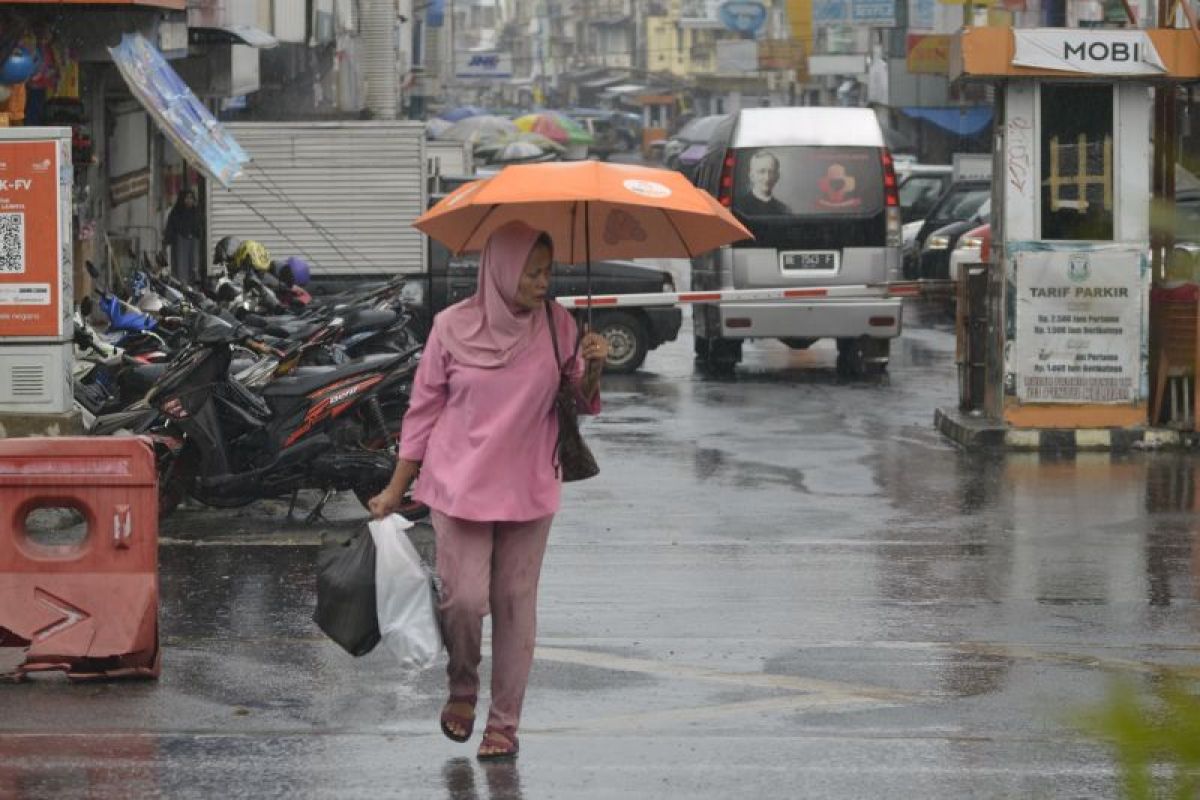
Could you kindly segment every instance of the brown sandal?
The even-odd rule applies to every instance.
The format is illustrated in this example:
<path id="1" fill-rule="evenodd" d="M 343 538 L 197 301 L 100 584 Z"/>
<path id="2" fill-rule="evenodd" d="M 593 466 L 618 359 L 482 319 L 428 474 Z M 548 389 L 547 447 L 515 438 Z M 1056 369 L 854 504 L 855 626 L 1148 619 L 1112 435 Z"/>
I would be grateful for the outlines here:
<path id="1" fill-rule="evenodd" d="M 519 751 L 519 741 L 513 728 L 503 728 L 487 727 L 477 755 L 479 761 L 489 761 L 515 758 Z M 484 752 L 486 748 L 492 752 Z"/>
<path id="2" fill-rule="evenodd" d="M 451 695 L 441 712 L 440 723 L 441 729 L 444 735 L 453 741 L 460 743 L 467 742 L 472 733 L 475 719 L 474 708 L 477 701 L 477 695 Z M 472 712 L 469 716 L 457 712 L 452 708 L 457 706 L 469 706 Z M 450 728 L 450 723 L 466 732 L 460 735 L 453 732 Z"/>

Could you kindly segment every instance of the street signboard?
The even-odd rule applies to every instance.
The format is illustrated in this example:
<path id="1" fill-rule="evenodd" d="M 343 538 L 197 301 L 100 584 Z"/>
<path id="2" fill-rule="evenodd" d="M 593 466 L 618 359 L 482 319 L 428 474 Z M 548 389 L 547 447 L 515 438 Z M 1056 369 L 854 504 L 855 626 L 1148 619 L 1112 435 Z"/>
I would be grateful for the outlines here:
<path id="1" fill-rule="evenodd" d="M 1167 69 L 1151 38 L 1143 31 L 1068 29 L 1048 29 L 1014 29 L 1015 49 L 1011 64 L 1017 66 L 1090 74 L 1111 75 L 1162 75 Z"/>
<path id="2" fill-rule="evenodd" d="M 822 27 L 840 25 L 848 25 L 878 27 L 894 27 L 896 23 L 895 0 L 812 0 L 812 22 L 814 26 Z"/>
<path id="3" fill-rule="evenodd" d="M 1147 273 L 1144 254 L 1139 250 L 1126 248 L 1088 251 L 1062 250 L 1019 252 L 1016 258 L 1016 304 L 1014 368 L 1017 398 L 1024 403 L 1129 404 L 1137 401 L 1141 386 L 1142 321 L 1143 287 Z"/>
<path id="4" fill-rule="evenodd" d="M 42 338 L 49 339 L 64 336 L 63 292 L 64 288 L 64 204 L 60 180 L 61 156 L 59 139 L 0 138 L 0 337 Z"/>
<path id="5" fill-rule="evenodd" d="M 513 76 L 513 59 L 511 53 L 494 51 L 477 51 L 456 53 L 456 78 L 476 78 L 480 79 L 509 78 Z"/>
<path id="6" fill-rule="evenodd" d="M 907 67 L 910 74 L 929 74 L 944 75 L 948 74 L 951 39 L 950 35 L 932 34 L 908 34 L 907 39 Z"/>

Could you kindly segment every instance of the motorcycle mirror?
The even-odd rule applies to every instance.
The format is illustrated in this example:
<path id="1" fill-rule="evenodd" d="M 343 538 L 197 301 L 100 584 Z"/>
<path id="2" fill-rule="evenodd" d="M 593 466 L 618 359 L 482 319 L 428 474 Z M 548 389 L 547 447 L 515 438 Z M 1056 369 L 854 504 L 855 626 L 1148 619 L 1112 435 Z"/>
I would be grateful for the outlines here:
<path id="1" fill-rule="evenodd" d="M 100 276 L 98 270 L 94 264 L 89 260 L 85 262 L 86 270 L 93 280 L 98 280 Z"/>

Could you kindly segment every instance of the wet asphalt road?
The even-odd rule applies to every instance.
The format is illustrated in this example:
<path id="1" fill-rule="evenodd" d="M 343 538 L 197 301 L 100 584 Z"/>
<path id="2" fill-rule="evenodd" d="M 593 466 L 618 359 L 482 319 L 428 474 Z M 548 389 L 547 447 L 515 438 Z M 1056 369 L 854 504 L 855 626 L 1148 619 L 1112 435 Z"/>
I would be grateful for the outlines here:
<path id="1" fill-rule="evenodd" d="M 690 337 L 651 354 L 643 373 L 605 381 L 605 414 L 586 428 L 604 470 L 596 480 L 570 487 L 551 540 L 542 584 L 539 650 L 527 700 L 519 762 L 485 768 L 473 762 L 474 746 L 449 743 L 436 729 L 442 695 L 440 670 L 402 676 L 382 650 L 355 661 L 324 639 L 311 623 L 317 541 L 352 530 L 364 516 L 351 499 L 334 505 L 331 525 L 287 525 L 276 503 L 240 512 L 182 511 L 162 531 L 164 674 L 156 684 L 69 685 L 51 678 L 0 688 L 0 797 L 398 797 L 479 800 L 507 798 L 1093 798 L 1117 794 L 1108 754 L 1071 731 L 1070 714 L 1101 699 L 1115 673 L 1149 681 L 1167 668 L 1200 677 L 1195 458 L 1187 455 L 981 456 L 959 452 L 932 430 L 933 409 L 954 400 L 953 333 L 910 307 L 889 377 L 880 382 L 846 382 L 835 376 L 832 346 L 794 354 L 775 342 L 753 346 L 734 380 L 706 379 L 692 369 Z"/>

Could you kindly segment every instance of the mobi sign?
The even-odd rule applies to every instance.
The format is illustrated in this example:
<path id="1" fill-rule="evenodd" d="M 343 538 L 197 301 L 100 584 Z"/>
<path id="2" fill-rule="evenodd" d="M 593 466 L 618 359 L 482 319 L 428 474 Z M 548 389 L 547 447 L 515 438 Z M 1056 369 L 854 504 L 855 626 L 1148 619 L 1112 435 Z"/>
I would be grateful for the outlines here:
<path id="1" fill-rule="evenodd" d="M 1017 29 L 1012 32 L 1016 41 L 1012 64 L 1016 66 L 1076 73 L 1102 75 L 1161 75 L 1167 70 L 1152 40 L 1144 31 L 1111 31 L 1075 29 Z"/>

